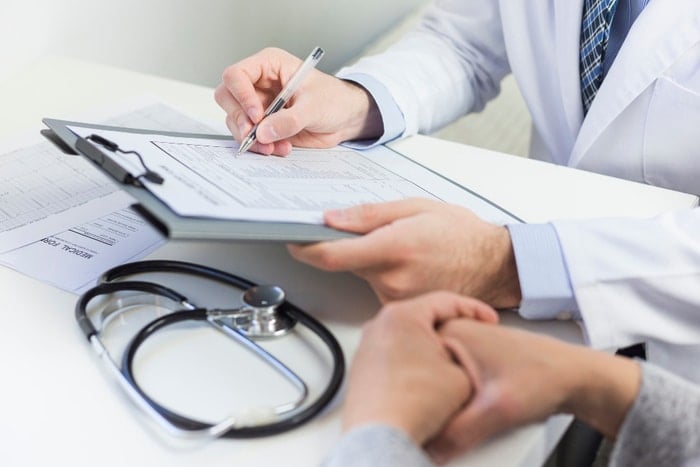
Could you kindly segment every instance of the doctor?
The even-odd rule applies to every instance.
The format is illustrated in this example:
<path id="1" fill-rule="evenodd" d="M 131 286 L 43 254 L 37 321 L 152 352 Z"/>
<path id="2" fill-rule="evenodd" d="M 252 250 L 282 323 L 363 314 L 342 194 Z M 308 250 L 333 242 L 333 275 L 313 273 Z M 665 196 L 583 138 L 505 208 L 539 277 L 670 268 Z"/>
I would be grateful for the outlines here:
<path id="1" fill-rule="evenodd" d="M 467 112 L 480 110 L 499 90 L 500 80 L 511 71 L 515 76 L 533 119 L 531 154 L 534 158 L 700 195 L 700 165 L 696 160 L 700 146 L 700 7 L 698 0 L 547 0 L 539 2 L 467 0 L 439 0 L 430 6 L 418 28 L 381 55 L 368 57 L 333 77 L 315 71 L 304 83 L 288 107 L 264 120 L 258 128 L 256 152 L 287 155 L 292 145 L 322 147 L 349 140 L 368 146 L 418 132 L 431 132 Z M 483 222 L 464 209 L 423 201 L 404 201 L 327 213 L 325 222 L 334 227 L 367 234 L 359 238 L 289 248 L 294 257 L 326 270 L 350 270 L 367 279 L 383 301 L 413 296 L 430 289 L 448 289 L 480 298 L 497 307 L 518 306 L 524 318 L 541 319 L 569 316 L 582 320 L 590 345 L 610 349 L 646 340 L 649 359 L 700 382 L 700 366 L 695 364 L 700 348 L 700 210 L 673 212 L 652 220 L 608 219 L 499 227 Z M 299 65 L 299 60 L 280 50 L 267 49 L 228 68 L 216 93 L 217 102 L 227 111 L 227 124 L 238 141 L 262 118 L 263 109 Z"/>

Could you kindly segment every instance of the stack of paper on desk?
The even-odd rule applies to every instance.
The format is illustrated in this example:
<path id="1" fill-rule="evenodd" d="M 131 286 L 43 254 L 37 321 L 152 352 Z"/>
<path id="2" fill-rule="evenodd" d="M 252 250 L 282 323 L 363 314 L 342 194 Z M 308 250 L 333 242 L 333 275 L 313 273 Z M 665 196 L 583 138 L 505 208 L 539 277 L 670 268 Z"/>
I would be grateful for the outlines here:
<path id="1" fill-rule="evenodd" d="M 0 155 L 0 263 L 25 274 L 69 291 L 79 292 L 92 285 L 94 281 L 104 270 L 122 263 L 140 258 L 154 250 L 164 242 L 162 235 L 128 207 L 134 202 L 132 197 L 118 188 L 106 177 L 80 157 L 65 154 L 38 134 L 30 143 L 10 148 Z M 186 116 L 162 103 L 139 100 L 132 108 L 120 110 L 105 120 L 111 124 L 139 126 L 161 130 L 198 131 L 213 132 L 210 127 Z"/>

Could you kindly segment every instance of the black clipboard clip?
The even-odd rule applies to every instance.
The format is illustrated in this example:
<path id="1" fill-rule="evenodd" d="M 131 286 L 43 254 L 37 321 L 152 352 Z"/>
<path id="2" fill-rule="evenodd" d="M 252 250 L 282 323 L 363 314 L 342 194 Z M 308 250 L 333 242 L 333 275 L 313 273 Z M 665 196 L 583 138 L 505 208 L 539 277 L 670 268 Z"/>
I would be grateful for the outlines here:
<path id="1" fill-rule="evenodd" d="M 76 143 L 76 149 L 104 170 L 118 181 L 122 183 L 140 187 L 144 187 L 140 180 L 142 177 L 153 183 L 162 184 L 164 181 L 163 177 L 156 172 L 148 168 L 142 157 L 137 151 L 131 150 L 127 151 L 123 150 L 115 143 L 107 139 L 96 134 L 93 134 L 85 138 L 78 136 Z M 125 169 L 111 157 L 99 149 L 93 142 L 114 153 L 118 152 L 124 154 L 132 154 L 136 155 L 144 168 L 144 172 L 142 174 L 135 176 Z"/>
<path id="2" fill-rule="evenodd" d="M 64 141 L 51 129 L 45 129 L 40 132 L 44 137 L 55 145 L 64 153 L 70 155 L 78 155 L 82 154 L 109 174 L 121 183 L 143 188 L 140 178 L 144 178 L 153 183 L 162 184 L 164 181 L 163 177 L 156 172 L 148 168 L 139 152 L 133 150 L 127 151 L 122 150 L 117 144 L 108 139 L 96 134 L 92 134 L 86 138 L 79 137 L 76 133 L 75 150 Z M 98 144 L 112 153 L 118 152 L 124 154 L 135 154 L 144 168 L 144 173 L 136 176 L 132 174 L 124 168 L 110 156 L 102 151 L 92 143 Z"/>

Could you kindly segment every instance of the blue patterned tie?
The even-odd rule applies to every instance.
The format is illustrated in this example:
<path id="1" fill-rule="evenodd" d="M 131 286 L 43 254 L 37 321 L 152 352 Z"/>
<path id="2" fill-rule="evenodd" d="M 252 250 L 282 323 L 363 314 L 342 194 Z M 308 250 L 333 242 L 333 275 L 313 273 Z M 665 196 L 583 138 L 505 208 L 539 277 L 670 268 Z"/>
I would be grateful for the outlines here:
<path id="1" fill-rule="evenodd" d="M 610 33 L 610 28 L 617 4 L 617 0 L 585 0 L 583 14 L 581 34 L 580 57 L 580 68 L 582 100 L 585 115 L 588 111 L 593 100 L 603 79 L 603 60 L 605 51 Z"/>

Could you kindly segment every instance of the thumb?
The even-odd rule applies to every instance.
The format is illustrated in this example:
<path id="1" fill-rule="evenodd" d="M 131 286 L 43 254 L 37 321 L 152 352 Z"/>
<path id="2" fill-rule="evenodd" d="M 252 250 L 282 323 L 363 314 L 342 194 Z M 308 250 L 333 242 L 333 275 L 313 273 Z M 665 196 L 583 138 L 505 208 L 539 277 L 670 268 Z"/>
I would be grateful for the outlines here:
<path id="1" fill-rule="evenodd" d="M 268 116 L 261 121 L 256 130 L 256 137 L 260 143 L 266 144 L 288 139 L 300 133 L 305 127 L 305 123 L 303 119 L 299 118 L 297 110 L 293 108 L 285 108 Z"/>
<path id="2" fill-rule="evenodd" d="M 464 408 L 453 417 L 436 437 L 429 441 L 425 447 L 430 456 L 439 464 L 444 463 L 459 454 L 477 445 L 501 429 L 495 409 L 499 400 L 497 385 L 483 381 L 479 366 L 460 340 L 447 336 L 443 336 L 443 342 L 455 361 L 459 364 L 467 375 L 472 385 L 472 396 Z M 468 323 L 470 328 L 477 323 Z M 463 327 L 468 322 L 462 322 Z"/>
<path id="3" fill-rule="evenodd" d="M 403 200 L 380 203 L 365 204 L 351 207 L 346 209 L 325 211 L 324 218 L 327 225 L 336 229 L 359 233 L 366 233 L 404 217 L 408 217 L 427 210 L 431 207 L 444 203 L 420 198 L 412 198 Z"/>
<path id="4" fill-rule="evenodd" d="M 475 319 L 478 321 L 490 324 L 498 324 L 500 317 L 498 313 L 489 305 L 477 299 L 470 297 L 460 296 L 459 311 L 461 316 Z"/>
<path id="5" fill-rule="evenodd" d="M 296 92 L 293 99 L 287 105 L 263 119 L 259 124 L 256 135 L 263 143 L 272 142 L 294 138 L 305 130 L 316 133 L 315 128 L 322 124 L 323 120 L 319 121 L 323 116 L 318 110 L 318 103 L 316 98 L 303 88 Z"/>

